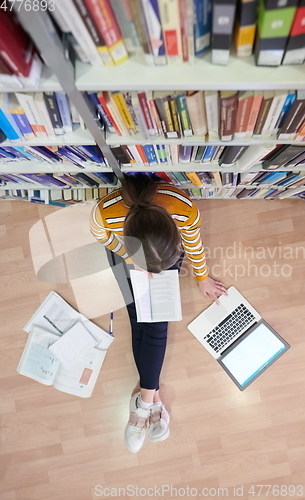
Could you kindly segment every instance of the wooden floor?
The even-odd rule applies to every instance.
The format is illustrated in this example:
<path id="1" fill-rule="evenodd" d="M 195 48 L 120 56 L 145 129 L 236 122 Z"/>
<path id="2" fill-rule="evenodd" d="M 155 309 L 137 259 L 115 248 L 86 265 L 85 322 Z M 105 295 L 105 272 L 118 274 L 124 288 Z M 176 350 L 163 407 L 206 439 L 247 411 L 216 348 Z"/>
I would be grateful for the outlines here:
<path id="1" fill-rule="evenodd" d="M 17 374 L 16 369 L 27 338 L 22 328 L 49 292 L 54 289 L 75 307 L 76 301 L 71 284 L 42 283 L 35 275 L 30 251 L 29 232 L 33 225 L 50 213 L 68 210 L 16 201 L 0 202 L 1 327 L 0 340 L 1 467 L 0 500 L 83 500 L 114 497 L 175 498 L 197 497 L 222 499 L 305 498 L 305 201 L 206 200 L 198 202 L 203 216 L 202 233 L 210 268 L 227 286 L 235 285 L 272 326 L 291 344 L 291 349 L 244 392 L 240 392 L 218 364 L 185 327 L 209 304 L 200 294 L 186 262 L 183 266 L 181 281 L 183 321 L 170 324 L 168 347 L 162 374 L 161 395 L 171 415 L 171 436 L 163 443 L 153 444 L 147 440 L 138 455 L 129 452 L 124 448 L 123 434 L 127 419 L 130 394 L 138 380 L 131 352 L 129 327 L 125 309 L 115 312 L 115 340 L 108 353 L 92 397 L 83 399 L 68 395 Z M 108 317 L 104 315 L 93 320 L 103 328 L 108 328 Z M 87 226 L 83 224 L 84 242 L 88 236 Z"/>

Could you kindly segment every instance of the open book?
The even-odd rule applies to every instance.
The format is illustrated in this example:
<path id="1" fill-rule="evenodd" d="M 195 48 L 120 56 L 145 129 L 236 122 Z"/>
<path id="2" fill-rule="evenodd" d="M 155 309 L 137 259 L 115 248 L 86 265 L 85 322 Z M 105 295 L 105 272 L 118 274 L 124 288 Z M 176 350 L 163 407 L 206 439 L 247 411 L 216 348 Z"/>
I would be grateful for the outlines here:
<path id="1" fill-rule="evenodd" d="M 96 348 L 93 348 L 76 361 L 69 368 L 65 368 L 49 348 L 53 344 L 60 338 L 58 335 L 34 325 L 29 336 L 17 369 L 19 373 L 35 380 L 45 385 L 51 385 L 58 390 L 71 394 L 85 398 L 90 397 L 97 379 L 107 351 Z"/>
<path id="2" fill-rule="evenodd" d="M 134 294 L 138 322 L 180 321 L 182 317 L 180 291 L 178 270 L 168 270 L 158 274 L 153 274 L 153 278 L 148 278 L 147 274 L 141 271 L 131 270 L 130 273 Z"/>
<path id="3" fill-rule="evenodd" d="M 51 292 L 25 326 L 24 330 L 29 334 L 28 339 L 17 369 L 19 373 L 46 385 L 51 385 L 61 391 L 85 398 L 90 397 L 92 393 L 109 346 L 113 343 L 114 337 L 81 314 L 71 306 L 55 292 Z M 64 366 L 49 348 L 70 330 L 80 325 L 86 328 L 93 338 L 96 345 L 85 352 L 79 357 L 75 356 L 74 362 L 68 367 Z"/>

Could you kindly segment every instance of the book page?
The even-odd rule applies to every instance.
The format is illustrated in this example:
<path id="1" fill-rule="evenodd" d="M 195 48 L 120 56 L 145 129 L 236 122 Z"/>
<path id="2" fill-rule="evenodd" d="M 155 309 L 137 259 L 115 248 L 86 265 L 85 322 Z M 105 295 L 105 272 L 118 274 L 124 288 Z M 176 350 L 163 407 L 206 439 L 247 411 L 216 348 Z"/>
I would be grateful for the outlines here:
<path id="1" fill-rule="evenodd" d="M 158 274 L 153 274 L 153 279 L 150 280 L 150 293 L 152 308 L 152 322 L 165 321 L 176 321 L 182 319 L 179 281 L 178 270 L 169 270 Z"/>
<path id="2" fill-rule="evenodd" d="M 64 366 L 64 367 L 68 368 L 85 354 L 89 350 L 96 346 L 97 342 L 93 336 L 88 332 L 81 322 L 78 322 L 70 329 L 51 346 L 50 345 L 50 349 Z"/>
<path id="3" fill-rule="evenodd" d="M 26 376 L 46 385 L 52 385 L 59 367 L 59 361 L 57 358 L 49 349 L 52 344 L 58 340 L 59 336 L 37 326 L 34 326 L 27 340 L 26 345 L 19 363 L 17 370 L 20 374 Z"/>
<path id="4" fill-rule="evenodd" d="M 66 368 L 61 364 L 57 372 L 53 387 L 60 391 L 81 397 L 86 398 L 90 397 L 92 393 L 106 355 L 107 351 L 96 348 L 93 348 L 80 359 L 73 364 L 70 368 Z"/>
<path id="5" fill-rule="evenodd" d="M 37 325 L 58 335 L 61 335 L 66 332 L 71 328 L 79 321 L 83 323 L 85 327 L 98 342 L 97 347 L 103 349 L 107 349 L 114 339 L 114 337 L 110 335 L 101 328 L 88 319 L 71 306 L 59 295 L 55 292 L 52 291 L 46 298 L 25 326 L 24 330 L 29 333 L 33 325 Z"/>
<path id="6" fill-rule="evenodd" d="M 150 283 L 153 279 L 149 279 L 145 272 L 134 270 L 130 270 L 130 274 L 134 295 L 138 322 L 152 322 L 151 311 L 151 304 L 150 293 L 149 286 L 150 288 Z"/>

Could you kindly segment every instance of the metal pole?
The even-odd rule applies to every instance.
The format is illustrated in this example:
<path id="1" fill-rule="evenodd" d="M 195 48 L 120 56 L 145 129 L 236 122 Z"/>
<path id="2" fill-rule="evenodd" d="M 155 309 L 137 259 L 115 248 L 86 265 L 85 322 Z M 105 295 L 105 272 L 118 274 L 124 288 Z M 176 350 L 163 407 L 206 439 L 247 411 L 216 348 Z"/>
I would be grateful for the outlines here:
<path id="1" fill-rule="evenodd" d="M 62 52 L 62 46 L 59 38 L 47 13 L 42 11 L 26 11 L 24 2 L 20 7 L 19 1 L 14 4 L 16 13 L 21 23 L 36 45 L 46 63 L 52 70 L 56 76 L 62 88 L 73 104 L 82 118 L 97 144 L 103 153 L 113 171 L 120 180 L 124 177 L 120 168 L 119 163 L 104 139 L 102 134 L 94 119 L 91 112 L 79 90 L 76 87 L 73 74 Z"/>

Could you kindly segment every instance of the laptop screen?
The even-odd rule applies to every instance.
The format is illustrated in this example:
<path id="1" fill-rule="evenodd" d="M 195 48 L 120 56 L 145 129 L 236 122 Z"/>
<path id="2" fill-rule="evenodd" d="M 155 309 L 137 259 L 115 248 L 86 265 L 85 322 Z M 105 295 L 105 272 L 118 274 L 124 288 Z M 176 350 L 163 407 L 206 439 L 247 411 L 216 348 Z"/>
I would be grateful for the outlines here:
<path id="1" fill-rule="evenodd" d="M 227 353 L 223 355 L 219 361 L 224 368 L 241 390 L 245 388 L 265 370 L 290 347 L 266 322 L 260 322 L 251 328 L 248 334 L 230 348 Z"/>

